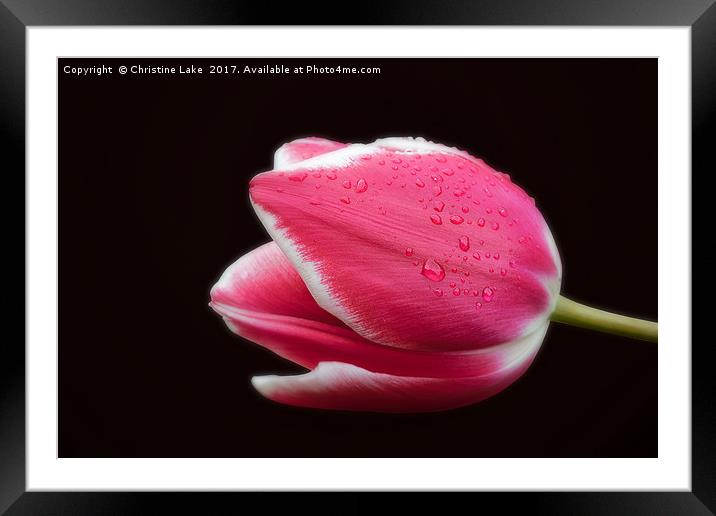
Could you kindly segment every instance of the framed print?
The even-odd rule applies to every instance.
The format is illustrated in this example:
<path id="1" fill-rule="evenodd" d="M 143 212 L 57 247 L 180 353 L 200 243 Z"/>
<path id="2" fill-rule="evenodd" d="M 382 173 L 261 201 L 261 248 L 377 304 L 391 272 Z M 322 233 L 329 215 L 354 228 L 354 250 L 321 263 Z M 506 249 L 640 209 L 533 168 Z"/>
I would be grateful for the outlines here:
<path id="1" fill-rule="evenodd" d="M 420 11 L 389 4 L 381 15 L 363 11 L 356 20 L 288 18 L 254 6 L 246 12 L 227 4 L 95 8 L 7 2 L 2 11 L 2 85 L 7 169 L 25 191 L 24 288 L 25 339 L 8 338 L 3 348 L 2 510 L 10 514 L 177 512 L 221 512 L 260 491 L 299 491 L 328 513 L 336 503 L 356 513 L 367 508 L 375 491 L 462 493 L 484 503 L 548 514 L 709 514 L 714 506 L 709 347 L 691 337 L 691 170 L 713 165 L 706 135 L 713 122 L 713 6 L 666 4 L 641 16 L 623 4 L 596 11 L 570 1 L 551 14 L 523 5 L 458 4 L 449 14 L 428 1 Z"/>

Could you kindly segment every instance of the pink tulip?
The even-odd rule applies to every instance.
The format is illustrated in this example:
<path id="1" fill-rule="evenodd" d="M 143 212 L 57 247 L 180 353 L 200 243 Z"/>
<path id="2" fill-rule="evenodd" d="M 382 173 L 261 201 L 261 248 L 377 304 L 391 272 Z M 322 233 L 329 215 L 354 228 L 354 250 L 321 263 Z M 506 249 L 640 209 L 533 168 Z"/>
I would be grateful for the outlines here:
<path id="1" fill-rule="evenodd" d="M 294 376 L 255 376 L 251 382 L 262 395 L 279 403 L 315 408 L 393 412 L 437 411 L 468 405 L 501 391 L 524 373 L 539 350 L 559 298 L 562 264 L 549 229 L 533 200 L 507 176 L 463 151 L 418 139 L 389 137 L 370 144 L 344 144 L 318 138 L 304 138 L 282 146 L 275 154 L 274 170 L 256 175 L 250 183 L 251 203 L 273 241 L 253 250 L 229 267 L 211 291 L 211 305 L 232 331 L 311 371 Z"/>

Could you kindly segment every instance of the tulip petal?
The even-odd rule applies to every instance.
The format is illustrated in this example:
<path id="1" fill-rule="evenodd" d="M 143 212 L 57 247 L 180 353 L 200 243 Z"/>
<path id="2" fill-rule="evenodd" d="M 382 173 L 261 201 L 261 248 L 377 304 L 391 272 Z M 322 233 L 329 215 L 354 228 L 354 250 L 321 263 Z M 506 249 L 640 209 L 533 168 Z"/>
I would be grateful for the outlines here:
<path id="1" fill-rule="evenodd" d="M 512 363 L 540 344 L 544 333 L 539 331 L 533 332 L 519 340 L 490 348 L 467 351 L 445 352 L 420 352 L 388 347 L 364 339 L 318 305 L 289 261 L 273 241 L 246 254 L 228 268 L 211 291 L 211 305 L 223 318 L 232 331 L 271 350 L 281 356 L 311 370 L 321 362 L 346 362 L 371 371 L 404 376 L 443 377 L 466 377 L 491 374 L 503 368 L 505 363 Z"/>
<path id="2" fill-rule="evenodd" d="M 539 344 L 534 348 L 527 350 L 524 355 L 494 373 L 480 376 L 457 378 L 440 378 L 397 376 L 369 371 L 353 365 L 337 362 L 321 362 L 315 370 L 305 374 L 290 376 L 258 376 L 252 378 L 252 384 L 264 397 L 280 403 L 309 408 L 400 413 L 441 411 L 460 407 L 478 402 L 503 390 L 523 374 L 532 362 L 539 348 Z"/>
<path id="3" fill-rule="evenodd" d="M 389 346 L 426 351 L 467 350 L 515 341 L 545 325 L 554 306 L 561 281 L 561 264 L 550 231 L 532 199 L 506 175 L 464 152 L 421 140 L 390 138 L 367 145 L 352 145 L 257 175 L 250 185 L 250 198 L 263 225 L 298 271 L 318 304 L 366 339 Z"/>
<path id="4" fill-rule="evenodd" d="M 275 153 L 274 158 L 274 167 L 279 168 L 312 158 L 316 156 L 342 148 L 347 146 L 346 144 L 322 138 L 314 137 L 307 137 L 294 140 L 281 146 Z"/>

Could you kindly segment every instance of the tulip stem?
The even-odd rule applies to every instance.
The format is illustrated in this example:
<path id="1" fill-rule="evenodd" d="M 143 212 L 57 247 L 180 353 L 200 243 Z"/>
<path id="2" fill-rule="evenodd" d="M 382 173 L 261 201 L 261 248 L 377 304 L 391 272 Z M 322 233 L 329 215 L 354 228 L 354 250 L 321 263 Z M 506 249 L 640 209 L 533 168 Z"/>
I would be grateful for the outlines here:
<path id="1" fill-rule="evenodd" d="M 658 327 L 657 322 L 638 319 L 609 312 L 581 304 L 559 295 L 555 309 L 551 316 L 551 320 L 557 322 L 594 330 L 628 337 L 657 343 L 658 335 Z"/>

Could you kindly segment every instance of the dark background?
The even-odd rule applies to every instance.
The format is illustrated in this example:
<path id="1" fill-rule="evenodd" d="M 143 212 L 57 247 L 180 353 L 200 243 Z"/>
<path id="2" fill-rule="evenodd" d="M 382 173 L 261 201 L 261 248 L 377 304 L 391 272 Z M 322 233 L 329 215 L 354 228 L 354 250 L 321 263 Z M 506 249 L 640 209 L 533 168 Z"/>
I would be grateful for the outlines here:
<path id="1" fill-rule="evenodd" d="M 554 324 L 533 367 L 506 391 L 477 405 L 439 414 L 391 415 L 313 411 L 274 404 L 259 397 L 248 383 L 254 374 L 296 372 L 301 369 L 232 334 L 208 307 L 208 291 L 226 266 L 247 250 L 269 239 L 247 203 L 248 178 L 271 167 L 273 150 L 283 142 L 309 134 L 364 143 L 388 135 L 414 135 L 461 147 L 507 173 L 536 198 L 554 233 L 564 264 L 563 293 L 573 298 L 633 315 L 657 319 L 657 59 L 401 59 L 143 60 L 142 64 L 291 64 L 382 66 L 381 75 L 317 76 L 108 76 L 79 78 L 61 73 L 61 66 L 130 65 L 138 60 L 60 59 L 59 82 L 59 456 L 68 457 L 405 456 L 538 456 L 633 457 L 657 455 L 657 357 L 655 345 Z"/>

